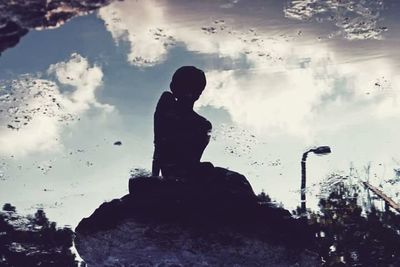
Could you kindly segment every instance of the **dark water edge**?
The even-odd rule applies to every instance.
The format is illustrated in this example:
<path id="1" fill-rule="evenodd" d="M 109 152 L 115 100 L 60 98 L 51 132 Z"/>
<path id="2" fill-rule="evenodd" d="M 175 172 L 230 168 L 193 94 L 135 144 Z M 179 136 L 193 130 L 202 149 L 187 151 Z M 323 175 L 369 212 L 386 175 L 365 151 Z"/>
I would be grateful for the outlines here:
<path id="1" fill-rule="evenodd" d="M 314 236 L 310 249 L 318 254 L 321 260 L 321 266 L 400 266 L 400 215 L 388 209 L 380 210 L 371 205 L 368 210 L 359 202 L 360 193 L 363 189 L 357 185 L 351 185 L 340 182 L 330 188 L 329 196 L 320 199 L 318 211 L 309 211 L 306 219 L 307 223 L 307 230 L 312 229 Z M 22 216 L 18 214 L 16 208 L 9 204 L 5 204 L 0 214 L 0 266 L 85 266 L 85 263 L 79 263 L 71 250 L 75 233 L 68 227 L 57 227 L 55 222 L 49 221 L 44 211 L 39 209 L 34 215 Z M 267 194 L 263 193 L 257 196 L 261 203 L 271 203 Z"/>
<path id="2" fill-rule="evenodd" d="M 48 220 L 44 211 L 40 209 L 33 215 L 24 216 L 18 215 L 16 208 L 10 204 L 5 204 L 0 212 L 0 266 L 4 267 L 19 266 L 29 267 L 32 266 L 79 266 L 75 256 L 71 251 L 73 244 L 74 231 L 67 227 L 57 227 L 56 223 Z"/>

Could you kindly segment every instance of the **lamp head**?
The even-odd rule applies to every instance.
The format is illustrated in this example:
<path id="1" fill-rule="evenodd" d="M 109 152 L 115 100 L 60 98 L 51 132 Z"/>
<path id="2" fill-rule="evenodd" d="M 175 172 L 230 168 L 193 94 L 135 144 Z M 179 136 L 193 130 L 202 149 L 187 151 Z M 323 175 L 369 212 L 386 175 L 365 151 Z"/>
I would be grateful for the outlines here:
<path id="1" fill-rule="evenodd" d="M 331 153 L 331 150 L 329 146 L 322 146 L 318 147 L 314 149 L 310 150 L 314 153 L 318 155 L 323 155 Z"/>

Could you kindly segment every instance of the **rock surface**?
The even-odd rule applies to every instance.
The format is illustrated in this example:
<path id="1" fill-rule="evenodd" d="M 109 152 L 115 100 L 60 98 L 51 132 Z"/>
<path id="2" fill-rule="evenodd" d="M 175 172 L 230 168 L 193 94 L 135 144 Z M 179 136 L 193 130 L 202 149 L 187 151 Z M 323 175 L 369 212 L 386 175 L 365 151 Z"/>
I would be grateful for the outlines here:
<path id="1" fill-rule="evenodd" d="M 156 178 L 141 177 L 131 181 L 131 194 L 101 205 L 90 217 L 82 220 L 77 227 L 75 243 L 78 252 L 89 266 L 319 266 L 317 255 L 305 250 L 312 247 L 312 232 L 300 221 L 292 218 L 289 212 L 266 203 L 260 203 L 254 195 L 250 195 L 234 188 L 230 188 L 228 184 L 212 184 L 188 183 L 160 180 Z"/>
<path id="2" fill-rule="evenodd" d="M 113 0 L 49 0 L 45 1 L 39 0 L 15 0 L 13 1 L 0 1 L 0 55 L 6 49 L 14 46 L 19 42 L 21 37 L 25 35 L 31 29 L 45 29 L 58 27 L 66 21 L 75 16 L 95 10 L 110 3 Z"/>

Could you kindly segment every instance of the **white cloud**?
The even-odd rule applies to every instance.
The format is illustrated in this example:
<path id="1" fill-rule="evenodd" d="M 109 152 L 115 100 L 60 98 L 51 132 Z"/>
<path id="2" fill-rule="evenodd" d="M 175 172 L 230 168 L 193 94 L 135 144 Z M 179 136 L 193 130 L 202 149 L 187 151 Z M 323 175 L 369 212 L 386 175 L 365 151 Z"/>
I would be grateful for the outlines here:
<path id="1" fill-rule="evenodd" d="M 55 80 L 45 80 L 33 75 L 22 75 L 19 79 L 3 82 L 2 88 L 4 92 L 0 98 L 0 121 L 3 126 L 0 130 L 0 154 L 24 155 L 37 152 L 54 151 L 61 149 L 60 136 L 65 124 L 72 123 L 81 115 L 92 107 L 98 108 L 106 112 L 111 111 L 113 107 L 106 104 L 99 103 L 95 96 L 96 90 L 101 87 L 103 74 L 101 68 L 97 66 L 91 66 L 87 60 L 78 54 L 72 54 L 68 61 L 55 64 L 49 67 L 48 74 L 54 74 Z M 62 93 L 59 86 L 71 86 L 70 91 Z"/>
<path id="2" fill-rule="evenodd" d="M 100 67 L 95 65 L 91 67 L 88 61 L 78 54 L 74 53 L 68 62 L 61 62 L 50 66 L 48 70 L 48 74 L 54 74 L 59 82 L 64 85 L 69 85 L 75 88 L 75 90 L 68 94 L 69 93 L 64 94 L 64 105 L 69 112 L 80 113 L 90 108 L 90 105 L 103 108 L 112 111 L 112 106 L 99 103 L 95 96 L 95 92 L 102 84 L 103 73 Z"/>
<path id="3" fill-rule="evenodd" d="M 128 61 L 133 64 L 141 66 L 151 66 L 163 60 L 167 51 L 166 47 L 174 40 L 164 31 L 164 27 L 167 22 L 164 18 L 164 14 L 163 10 L 160 6 L 154 5 L 153 1 L 128 1 L 126 2 L 116 2 L 108 8 L 99 9 L 99 15 L 105 22 L 107 28 L 111 33 L 113 37 L 117 42 L 126 41 L 130 42 L 130 51 L 128 55 Z"/>
<path id="4" fill-rule="evenodd" d="M 129 44 L 130 48 L 127 58 L 129 63 L 142 67 L 146 67 L 156 65 L 164 61 L 168 53 L 168 49 L 178 43 L 184 44 L 189 51 L 204 53 L 216 53 L 222 56 L 227 56 L 235 58 L 239 57 L 252 46 L 252 52 L 258 53 L 258 50 L 262 49 L 260 40 L 255 42 L 252 37 L 247 34 L 236 33 L 221 20 L 210 21 L 209 16 L 204 19 L 204 14 L 197 15 L 191 8 L 185 9 L 180 5 L 170 4 L 164 1 L 156 1 L 150 0 L 145 2 L 133 1 L 115 2 L 99 10 L 99 17 L 104 20 L 107 30 L 110 32 L 117 43 L 126 42 Z M 189 15 L 192 21 L 187 24 Z"/>
<path id="5" fill-rule="evenodd" d="M 207 70 L 208 86 L 196 107 L 209 106 L 226 109 L 235 123 L 271 134 L 289 134 L 309 139 L 320 131 L 329 129 L 338 131 L 346 125 L 368 121 L 372 118 L 378 120 L 383 117 L 400 115 L 395 94 L 381 89 L 385 86 L 376 86 L 382 78 L 398 85 L 398 77 L 391 63 L 386 58 L 364 60 L 359 62 L 351 57 L 349 63 L 343 63 L 338 55 L 341 50 L 322 42 L 317 42 L 316 36 L 307 36 L 315 39 L 312 44 L 300 40 L 301 33 L 296 31 L 295 36 L 285 33 L 277 32 L 273 26 L 260 23 L 259 19 L 236 13 L 231 15 L 217 3 L 198 6 L 194 2 L 183 5 L 171 2 L 152 0 L 144 3 L 129 1 L 114 3 L 100 10 L 98 15 L 106 22 L 107 28 L 118 41 L 127 41 L 131 48 L 127 59 L 134 65 L 145 66 L 163 63 L 168 51 L 165 40 L 169 38 L 182 45 L 189 51 L 230 58 L 234 62 L 239 59 L 247 65 L 244 67 L 233 63 L 228 70 Z M 355 16 L 366 18 L 370 15 L 379 15 L 380 5 L 363 6 L 355 5 Z M 358 33 L 349 28 L 352 22 L 347 25 L 341 25 L 348 36 Z M 302 9 L 294 6 L 286 10 L 286 15 Z M 306 11 L 312 12 L 308 16 L 314 16 L 318 10 L 308 10 L 311 6 Z M 377 23 L 374 19 L 370 31 L 374 31 Z M 369 8 L 375 10 L 373 14 L 368 13 Z M 134 57 L 147 60 L 132 60 Z M 165 37 L 160 37 L 161 32 Z"/>
<path id="6" fill-rule="evenodd" d="M 204 106 L 210 105 L 219 108 L 223 108 L 227 110 L 231 116 L 233 121 L 241 125 L 273 134 L 278 134 L 284 132 L 294 135 L 306 136 L 311 134 L 312 129 L 309 123 L 316 115 L 312 111 L 319 103 L 322 96 L 331 90 L 333 79 L 318 79 L 316 70 L 312 68 L 300 68 L 283 71 L 274 71 L 254 68 L 246 71 L 212 71 L 207 73 L 208 81 L 207 87 L 197 106 Z"/>
<path id="7" fill-rule="evenodd" d="M 381 39 L 382 32 L 386 31 L 386 27 L 379 26 L 380 13 L 384 8 L 384 1 L 382 0 L 365 1 L 349 0 L 345 1 L 329 0 L 325 1 L 305 0 L 292 0 L 288 2 L 287 6 L 284 10 L 285 16 L 289 18 L 301 20 L 306 20 L 327 21 L 333 23 L 340 30 L 330 35 L 341 35 L 348 39 Z"/>
<path id="8" fill-rule="evenodd" d="M 207 73 L 208 83 L 207 88 L 198 102 L 196 107 L 209 106 L 226 109 L 234 122 L 245 127 L 261 131 L 266 135 L 283 134 L 288 134 L 301 137 L 309 141 L 321 131 L 339 131 L 347 125 L 368 123 L 390 117 L 399 117 L 400 113 L 398 95 L 399 77 L 385 60 L 380 60 L 339 66 L 335 64 L 327 64 L 335 58 L 324 57 L 318 58 L 314 57 L 307 68 L 286 68 L 286 70 L 257 68 L 245 70 L 211 71 Z"/>

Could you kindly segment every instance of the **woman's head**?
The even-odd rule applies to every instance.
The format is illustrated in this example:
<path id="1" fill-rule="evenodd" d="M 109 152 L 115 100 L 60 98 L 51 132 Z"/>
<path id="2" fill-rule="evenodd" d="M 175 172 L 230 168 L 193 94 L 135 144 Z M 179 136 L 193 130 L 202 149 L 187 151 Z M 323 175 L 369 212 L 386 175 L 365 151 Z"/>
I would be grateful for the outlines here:
<path id="1" fill-rule="evenodd" d="M 203 71 L 193 66 L 184 66 L 175 71 L 170 84 L 170 88 L 175 97 L 180 101 L 186 102 L 190 102 L 194 103 L 200 96 L 206 85 L 206 79 L 205 75 Z"/>

